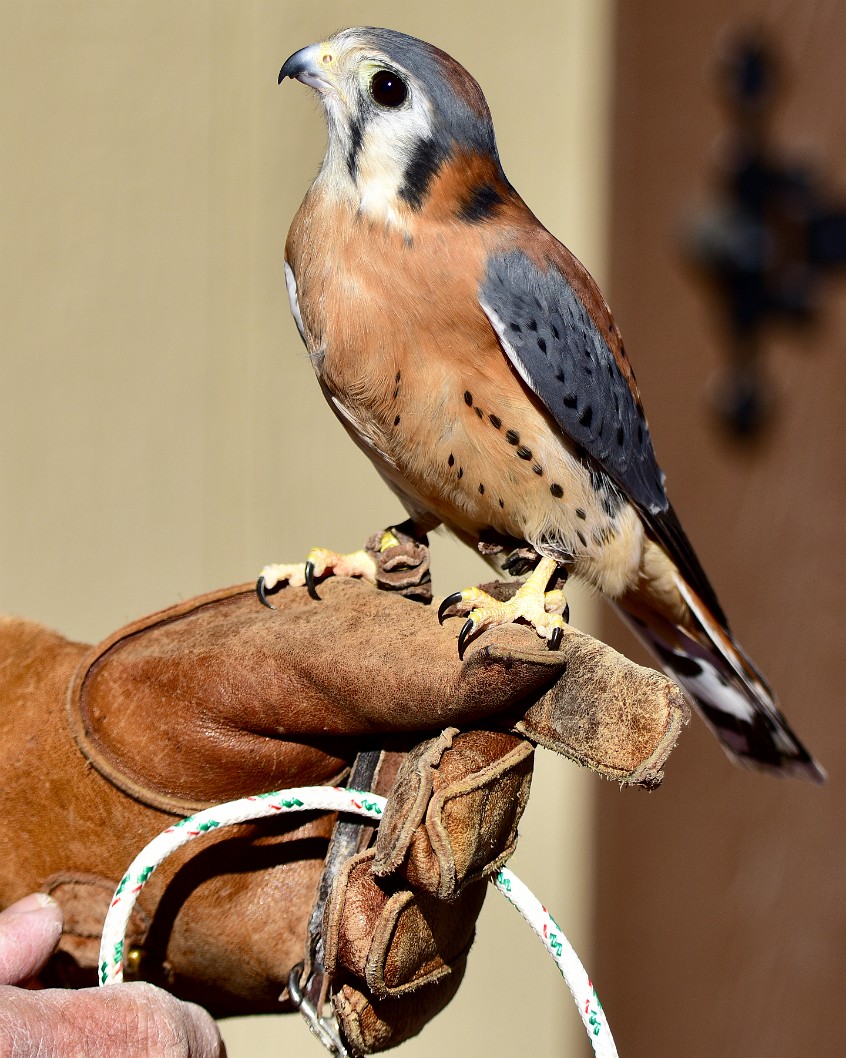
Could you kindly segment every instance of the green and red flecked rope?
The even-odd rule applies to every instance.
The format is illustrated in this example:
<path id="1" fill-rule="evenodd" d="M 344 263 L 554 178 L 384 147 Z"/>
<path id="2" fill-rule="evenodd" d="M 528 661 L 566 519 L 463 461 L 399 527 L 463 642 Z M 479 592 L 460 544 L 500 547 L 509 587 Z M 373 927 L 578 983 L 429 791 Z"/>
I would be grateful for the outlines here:
<path id="1" fill-rule="evenodd" d="M 336 787 L 303 787 L 257 795 L 218 805 L 175 823 L 150 842 L 133 861 L 116 889 L 102 932 L 99 965 L 99 981 L 102 986 L 123 981 L 123 957 L 126 931 L 130 916 L 140 891 L 158 865 L 170 854 L 190 841 L 220 827 L 251 821 L 287 812 L 315 810 L 356 814 L 378 821 L 383 814 L 386 799 L 373 793 Z M 599 1058 L 618 1058 L 615 1044 L 593 985 L 577 955 L 550 913 L 521 881 L 508 868 L 503 868 L 489 880 L 519 912 L 539 938 L 555 962 L 575 1001 L 595 1054 Z"/>

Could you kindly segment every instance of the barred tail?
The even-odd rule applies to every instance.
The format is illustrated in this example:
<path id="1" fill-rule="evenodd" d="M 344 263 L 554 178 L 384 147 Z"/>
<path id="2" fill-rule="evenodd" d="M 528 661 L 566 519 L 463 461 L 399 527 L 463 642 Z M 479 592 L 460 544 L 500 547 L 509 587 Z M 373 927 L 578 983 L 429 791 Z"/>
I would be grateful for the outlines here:
<path id="1" fill-rule="evenodd" d="M 638 605 L 636 611 L 619 606 L 624 616 L 648 648 L 656 654 L 667 673 L 683 687 L 732 760 L 747 767 L 823 782 L 826 774 L 794 734 L 780 710 L 776 697 L 764 678 L 734 639 L 711 614 L 708 608 L 679 574 L 676 584 L 694 619 L 692 629 L 682 628 L 655 609 Z"/>

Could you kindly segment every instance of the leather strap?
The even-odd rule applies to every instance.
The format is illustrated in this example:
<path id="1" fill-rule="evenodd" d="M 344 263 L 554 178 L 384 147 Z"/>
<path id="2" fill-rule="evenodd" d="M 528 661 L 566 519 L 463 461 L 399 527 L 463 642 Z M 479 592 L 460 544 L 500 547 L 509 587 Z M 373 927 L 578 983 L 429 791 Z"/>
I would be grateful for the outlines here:
<path id="1" fill-rule="evenodd" d="M 371 825 L 354 818 L 338 818 L 325 860 L 316 898 L 309 921 L 304 972 L 306 976 L 322 975 L 325 969 L 324 952 L 323 921 L 326 903 L 339 870 L 348 859 L 367 845 L 374 829 Z M 346 784 L 348 788 L 360 790 L 372 790 L 383 754 L 382 749 L 365 750 L 357 755 Z"/>
<path id="2" fill-rule="evenodd" d="M 375 831 L 372 824 L 352 819 L 339 818 L 335 825 L 307 929 L 305 960 L 292 969 L 289 979 L 288 995 L 300 1010 L 312 1030 L 330 1052 L 342 1058 L 350 1052 L 333 1010 L 324 1015 L 329 997 L 332 981 L 325 964 L 326 944 L 325 919 L 326 906 L 338 877 L 352 858 L 370 845 Z M 382 747 L 362 751 L 357 755 L 346 784 L 351 789 L 388 793 L 406 754 L 406 749 L 394 751 Z"/>
<path id="3" fill-rule="evenodd" d="M 334 1012 L 325 1010 L 332 980 L 325 967 L 325 941 L 323 924 L 326 905 L 337 875 L 352 856 L 368 843 L 374 828 L 356 819 L 337 818 L 334 828 L 307 928 L 305 959 L 291 970 L 286 993 L 304 1018 L 312 1032 L 335 1058 L 349 1058 L 350 1051 Z M 347 784 L 348 789 L 372 790 L 383 753 L 381 748 L 361 751 L 354 761 Z"/>

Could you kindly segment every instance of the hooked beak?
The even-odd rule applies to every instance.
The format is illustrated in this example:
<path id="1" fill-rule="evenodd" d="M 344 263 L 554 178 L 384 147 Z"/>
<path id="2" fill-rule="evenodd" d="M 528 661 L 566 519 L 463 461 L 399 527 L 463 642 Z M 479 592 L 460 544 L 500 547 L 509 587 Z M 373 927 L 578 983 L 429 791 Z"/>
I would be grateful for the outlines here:
<path id="1" fill-rule="evenodd" d="M 320 92 L 334 87 L 326 75 L 332 66 L 334 57 L 327 44 L 314 44 L 303 48 L 291 55 L 284 63 L 279 73 L 278 84 L 288 77 L 298 80 Z"/>

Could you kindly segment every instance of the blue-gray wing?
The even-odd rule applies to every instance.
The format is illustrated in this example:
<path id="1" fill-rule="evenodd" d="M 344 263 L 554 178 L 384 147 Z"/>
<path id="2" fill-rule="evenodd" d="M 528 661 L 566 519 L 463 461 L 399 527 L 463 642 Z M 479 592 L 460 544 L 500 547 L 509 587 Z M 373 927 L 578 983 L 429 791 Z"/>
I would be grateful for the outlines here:
<path id="1" fill-rule="evenodd" d="M 546 407 L 559 426 L 601 467 L 624 494 L 643 510 L 656 515 L 669 509 L 663 474 L 657 464 L 644 414 L 609 345 L 566 277 L 551 263 L 544 273 L 521 250 L 491 257 L 480 291 L 480 302 L 513 366 Z"/>
<path id="2" fill-rule="evenodd" d="M 544 272 L 523 251 L 515 250 L 490 257 L 478 298 L 496 333 L 505 354 L 528 387 L 538 396 L 562 431 L 566 433 L 640 511 L 646 525 L 724 627 L 728 627 L 720 604 L 667 498 L 663 474 L 657 464 L 647 424 L 635 390 L 626 378 L 613 349 L 570 282 L 552 260 Z M 592 284 L 587 293 L 600 304 L 602 298 Z M 620 341 L 615 328 L 612 336 Z"/>

